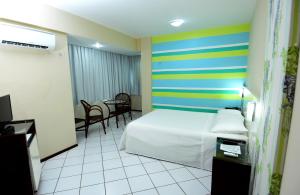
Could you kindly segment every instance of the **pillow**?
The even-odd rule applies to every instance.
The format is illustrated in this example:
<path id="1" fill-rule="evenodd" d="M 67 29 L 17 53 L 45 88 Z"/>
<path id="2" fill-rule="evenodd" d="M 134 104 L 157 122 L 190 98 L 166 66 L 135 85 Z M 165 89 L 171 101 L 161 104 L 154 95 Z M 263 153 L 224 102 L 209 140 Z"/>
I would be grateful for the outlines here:
<path id="1" fill-rule="evenodd" d="M 220 112 L 218 112 L 214 120 L 214 125 L 213 123 L 211 131 L 217 133 L 223 133 L 240 134 L 244 134 L 248 132 L 244 125 L 244 118 L 238 110 L 238 113 L 236 112 L 237 110 L 230 110 L 230 112 L 220 110 Z"/>

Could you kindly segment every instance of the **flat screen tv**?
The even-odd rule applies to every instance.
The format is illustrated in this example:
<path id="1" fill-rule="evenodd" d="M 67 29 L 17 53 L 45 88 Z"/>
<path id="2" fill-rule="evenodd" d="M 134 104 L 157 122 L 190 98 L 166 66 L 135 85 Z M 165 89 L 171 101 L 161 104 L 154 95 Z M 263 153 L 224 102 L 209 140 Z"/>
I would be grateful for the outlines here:
<path id="1" fill-rule="evenodd" d="M 2 127 L 3 129 L 4 125 L 13 120 L 12 110 L 11 106 L 10 95 L 5 95 L 7 96 L 0 97 L 0 128 Z"/>

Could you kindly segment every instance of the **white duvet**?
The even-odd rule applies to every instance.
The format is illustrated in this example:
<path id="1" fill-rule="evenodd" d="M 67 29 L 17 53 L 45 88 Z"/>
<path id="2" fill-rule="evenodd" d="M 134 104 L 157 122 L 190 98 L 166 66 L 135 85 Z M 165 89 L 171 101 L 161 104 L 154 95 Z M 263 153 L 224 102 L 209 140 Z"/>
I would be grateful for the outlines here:
<path id="1" fill-rule="evenodd" d="M 241 140 L 247 140 L 247 137 L 243 135 L 233 134 L 222 134 L 210 132 L 210 130 L 214 120 L 215 114 L 208 113 L 168 110 L 155 110 L 132 122 L 127 125 L 121 139 L 119 148 L 127 152 L 146 156 L 177 163 L 196 167 L 204 169 L 211 170 L 212 166 L 212 158 L 215 153 L 216 141 L 216 137 L 222 137 Z"/>

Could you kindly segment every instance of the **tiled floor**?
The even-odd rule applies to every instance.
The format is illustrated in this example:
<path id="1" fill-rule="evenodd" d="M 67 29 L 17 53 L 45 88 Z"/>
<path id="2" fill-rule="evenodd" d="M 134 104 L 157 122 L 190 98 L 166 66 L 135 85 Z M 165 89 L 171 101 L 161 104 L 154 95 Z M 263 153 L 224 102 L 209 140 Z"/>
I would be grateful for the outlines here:
<path id="1" fill-rule="evenodd" d="M 86 139 L 83 132 L 77 133 L 78 147 L 68 151 L 47 161 L 43 165 L 42 174 L 38 194 L 69 195 L 119 195 L 123 194 L 144 195 L 206 195 L 210 193 L 211 172 L 203 170 L 158 160 L 141 156 L 129 154 L 123 151 L 119 151 L 117 147 L 124 129 L 123 121 L 120 121 L 121 127 L 117 128 L 112 120 L 105 136 L 102 127 L 99 132 L 99 124 L 92 126 Z M 140 117 L 140 113 L 134 113 L 134 118 Z"/>

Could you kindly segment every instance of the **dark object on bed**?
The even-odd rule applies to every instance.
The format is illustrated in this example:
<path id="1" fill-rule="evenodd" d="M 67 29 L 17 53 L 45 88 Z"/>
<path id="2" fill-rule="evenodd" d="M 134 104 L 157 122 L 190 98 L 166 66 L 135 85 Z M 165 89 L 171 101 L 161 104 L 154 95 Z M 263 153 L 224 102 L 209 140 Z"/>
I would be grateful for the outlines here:
<path id="1" fill-rule="evenodd" d="M 85 112 L 85 121 L 84 119 L 85 125 L 85 135 L 87 138 L 88 130 L 90 125 L 99 122 L 102 124 L 104 131 L 105 135 L 106 133 L 104 121 L 105 120 L 104 118 L 103 111 L 101 107 L 97 105 L 91 105 L 85 101 L 84 100 L 80 100 L 84 108 Z M 90 113 L 93 111 L 94 114 Z"/>
<path id="2" fill-rule="evenodd" d="M 241 108 L 239 107 L 225 107 L 225 109 L 229 109 L 242 111 L 241 110 Z"/>
<path id="3" fill-rule="evenodd" d="M 248 155 L 246 142 L 244 141 L 234 140 L 222 138 L 217 138 L 217 149 L 216 154 L 213 158 L 212 181 L 211 191 L 211 195 L 223 195 L 227 194 L 234 195 L 248 195 L 249 191 L 249 187 L 251 171 L 251 166 Z M 241 154 L 237 158 L 233 157 L 229 157 L 224 155 L 224 151 L 220 150 L 220 145 L 222 144 L 235 145 L 239 145 L 241 148 Z"/>

